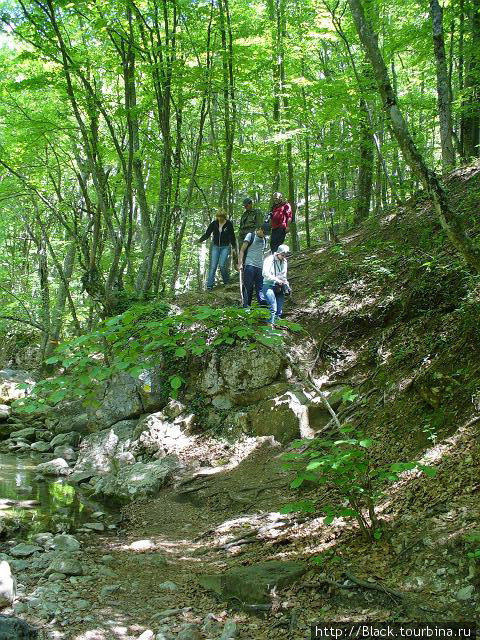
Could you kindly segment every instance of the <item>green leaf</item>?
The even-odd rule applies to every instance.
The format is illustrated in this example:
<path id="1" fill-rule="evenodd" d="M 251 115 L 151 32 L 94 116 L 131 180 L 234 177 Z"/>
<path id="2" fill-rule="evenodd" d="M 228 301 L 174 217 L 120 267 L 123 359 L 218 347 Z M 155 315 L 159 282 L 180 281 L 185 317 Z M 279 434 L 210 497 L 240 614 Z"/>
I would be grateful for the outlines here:
<path id="1" fill-rule="evenodd" d="M 303 476 L 298 476 L 290 483 L 290 487 L 294 489 L 299 487 L 303 484 L 304 480 Z"/>
<path id="2" fill-rule="evenodd" d="M 170 378 L 170 385 L 172 389 L 177 390 L 182 386 L 183 381 L 181 377 L 175 375 Z"/>
<path id="3" fill-rule="evenodd" d="M 309 500 L 304 500 L 306 501 L 301 501 L 290 503 L 284 506 L 280 511 L 280 513 L 285 514 L 297 512 L 314 513 L 316 510 L 313 501 Z"/>
<path id="4" fill-rule="evenodd" d="M 433 467 L 425 465 L 420 465 L 419 463 L 418 468 L 418 469 L 425 473 L 428 477 L 435 477 L 437 474 L 437 469 Z"/>
<path id="5" fill-rule="evenodd" d="M 365 448 L 369 448 L 372 446 L 373 442 L 373 440 L 371 439 L 363 439 L 365 440 L 360 440 L 358 444 L 362 447 Z"/>

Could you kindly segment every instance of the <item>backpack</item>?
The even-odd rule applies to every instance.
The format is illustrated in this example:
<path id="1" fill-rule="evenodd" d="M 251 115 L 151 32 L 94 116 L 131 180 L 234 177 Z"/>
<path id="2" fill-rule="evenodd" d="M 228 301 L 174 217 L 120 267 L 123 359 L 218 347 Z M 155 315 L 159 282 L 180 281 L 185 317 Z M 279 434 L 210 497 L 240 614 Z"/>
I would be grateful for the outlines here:
<path id="1" fill-rule="evenodd" d="M 251 239 L 248 241 L 248 245 L 245 251 L 245 256 L 248 252 L 248 250 L 253 243 L 255 238 L 256 233 L 255 232 L 249 232 L 248 236 L 249 235 Z M 264 253 L 267 246 L 267 241 L 264 235 L 263 242 L 263 251 Z"/>

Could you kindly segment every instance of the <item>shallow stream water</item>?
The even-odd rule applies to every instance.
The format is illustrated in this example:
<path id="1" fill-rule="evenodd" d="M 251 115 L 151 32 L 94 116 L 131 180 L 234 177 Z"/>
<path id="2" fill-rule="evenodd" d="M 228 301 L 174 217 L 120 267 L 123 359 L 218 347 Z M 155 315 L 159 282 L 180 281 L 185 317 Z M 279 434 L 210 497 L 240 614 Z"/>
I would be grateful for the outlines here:
<path id="1" fill-rule="evenodd" d="M 76 487 L 72 486 L 61 480 L 51 479 L 45 481 L 35 480 L 35 466 L 45 459 L 31 456 L 21 456 L 13 454 L 0 454 L 0 523 L 4 522 L 8 526 L 9 532 L 17 527 L 27 532 L 29 536 L 45 531 L 56 532 L 72 532 L 82 525 L 96 509 L 102 508 L 99 504 L 91 503 Z"/>

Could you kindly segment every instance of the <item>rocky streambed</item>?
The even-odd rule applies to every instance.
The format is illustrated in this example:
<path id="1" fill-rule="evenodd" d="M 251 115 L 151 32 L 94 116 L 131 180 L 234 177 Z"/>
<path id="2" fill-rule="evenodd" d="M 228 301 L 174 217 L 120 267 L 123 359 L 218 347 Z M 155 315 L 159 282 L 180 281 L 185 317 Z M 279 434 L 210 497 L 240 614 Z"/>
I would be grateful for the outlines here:
<path id="1" fill-rule="evenodd" d="M 16 413 L 11 403 L 29 391 L 23 387 L 28 375 L 3 371 L 4 418 L 0 418 L 1 484 L 5 493 L 0 546 L 0 606 L 3 614 L 18 616 L 36 626 L 48 638 L 88 640 L 114 638 L 172 640 L 227 640 L 239 634 L 237 622 L 215 607 L 215 592 L 224 588 L 215 577 L 220 567 L 204 558 L 194 536 L 253 505 L 260 485 L 254 482 L 251 496 L 248 492 L 252 470 L 231 485 L 212 492 L 223 499 L 207 509 L 182 502 L 196 494 L 189 483 L 201 477 L 201 484 L 233 470 L 265 448 L 269 456 L 278 457 L 280 446 L 268 432 L 276 428 L 280 440 L 287 433 L 289 438 L 307 428 L 307 398 L 285 378 L 285 365 L 279 357 L 257 353 L 256 377 L 247 376 L 251 364 L 238 354 L 238 358 L 221 360 L 215 356 L 203 371 L 194 373 L 183 402 L 161 399 L 128 376 L 121 376 L 98 390 L 101 400 L 93 410 L 76 401 L 64 402 L 53 411 L 37 411 L 30 415 Z M 253 576 L 247 575 L 241 598 L 260 580 L 266 603 L 271 585 L 288 583 L 302 573 L 303 567 L 293 566 L 286 574 L 282 567 L 268 566 Z M 134 520 L 135 506 L 153 500 L 162 513 L 155 526 Z M 261 481 L 271 479 L 271 472 L 266 469 Z M 167 525 L 174 512 L 176 520 L 170 529 Z M 202 588 L 201 581 L 203 575 L 211 577 Z"/>

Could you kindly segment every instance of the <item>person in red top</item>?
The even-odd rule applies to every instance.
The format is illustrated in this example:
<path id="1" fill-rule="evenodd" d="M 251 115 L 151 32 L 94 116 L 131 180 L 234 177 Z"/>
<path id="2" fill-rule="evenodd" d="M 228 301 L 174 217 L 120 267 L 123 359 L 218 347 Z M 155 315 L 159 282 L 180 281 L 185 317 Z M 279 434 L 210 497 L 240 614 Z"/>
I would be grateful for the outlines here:
<path id="1" fill-rule="evenodd" d="M 281 193 L 277 192 L 273 194 L 272 201 L 272 207 L 270 215 L 271 232 L 270 245 L 272 253 L 274 253 L 280 245 L 284 242 L 290 221 L 292 220 L 292 209 L 290 204 L 285 199 Z"/>

